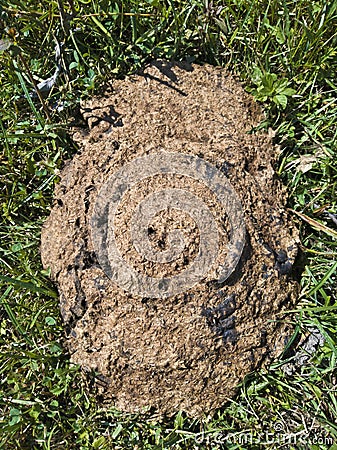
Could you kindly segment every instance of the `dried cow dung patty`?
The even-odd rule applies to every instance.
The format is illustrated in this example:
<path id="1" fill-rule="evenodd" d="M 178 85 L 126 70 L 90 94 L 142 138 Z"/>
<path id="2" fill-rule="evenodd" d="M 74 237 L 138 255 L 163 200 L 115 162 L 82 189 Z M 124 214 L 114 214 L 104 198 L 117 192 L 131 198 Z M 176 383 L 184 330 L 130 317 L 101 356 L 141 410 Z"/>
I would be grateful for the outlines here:
<path id="1" fill-rule="evenodd" d="M 68 335 L 67 341 L 72 361 L 86 369 L 98 371 L 104 384 L 99 388 L 106 402 L 126 411 L 134 411 L 151 406 L 164 414 L 181 409 L 192 415 L 207 412 L 220 406 L 235 393 L 235 388 L 245 375 L 279 354 L 290 331 L 280 319 L 283 311 L 294 306 L 299 287 L 290 274 L 297 252 L 298 233 L 285 212 L 286 190 L 276 178 L 272 166 L 278 156 L 270 133 L 249 133 L 263 118 L 255 102 L 233 78 L 220 68 L 156 61 L 140 75 L 114 82 L 102 95 L 82 104 L 82 113 L 89 126 L 89 131 L 73 133 L 81 151 L 61 171 L 61 180 L 55 190 L 55 205 L 43 228 L 41 250 L 44 267 L 51 267 L 52 277 L 59 289 L 61 312 Z"/>

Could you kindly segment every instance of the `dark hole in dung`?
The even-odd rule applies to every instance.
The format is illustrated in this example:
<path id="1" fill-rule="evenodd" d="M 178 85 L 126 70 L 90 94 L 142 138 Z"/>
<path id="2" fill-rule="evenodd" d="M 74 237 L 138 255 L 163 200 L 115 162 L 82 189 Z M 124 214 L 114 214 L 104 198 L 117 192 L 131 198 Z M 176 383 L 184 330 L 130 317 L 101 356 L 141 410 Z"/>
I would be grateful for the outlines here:
<path id="1" fill-rule="evenodd" d="M 208 325 L 215 334 L 222 337 L 224 343 L 235 343 L 237 339 L 237 334 L 235 330 L 235 318 L 234 313 L 236 308 L 235 293 L 227 298 L 221 303 L 213 308 L 207 307 L 203 309 L 201 314 L 205 317 Z"/>

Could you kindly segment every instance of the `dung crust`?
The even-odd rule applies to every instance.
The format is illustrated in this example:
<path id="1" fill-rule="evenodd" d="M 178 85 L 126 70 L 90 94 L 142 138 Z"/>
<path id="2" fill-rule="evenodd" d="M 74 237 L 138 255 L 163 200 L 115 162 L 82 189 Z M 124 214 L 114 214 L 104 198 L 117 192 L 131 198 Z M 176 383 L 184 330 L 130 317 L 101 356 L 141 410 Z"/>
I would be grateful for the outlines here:
<path id="1" fill-rule="evenodd" d="M 258 106 L 237 81 L 222 68 L 155 61 L 142 74 L 111 83 L 103 95 L 83 102 L 82 113 L 89 126 L 87 130 L 74 130 L 74 137 L 81 149 L 60 173 L 61 182 L 55 188 L 55 203 L 42 231 L 41 254 L 44 267 L 51 267 L 51 275 L 59 290 L 61 311 L 67 333 L 67 344 L 73 362 L 80 364 L 84 370 L 96 370 L 104 382 L 99 385 L 100 398 L 122 410 L 132 412 L 151 406 L 161 413 L 172 413 L 182 409 L 190 415 L 200 415 L 220 407 L 235 394 L 237 385 L 249 373 L 278 356 L 292 330 L 282 319 L 282 312 L 293 307 L 298 296 L 298 285 L 290 273 L 297 254 L 298 232 L 288 217 L 285 207 L 287 198 L 285 189 L 275 175 L 273 167 L 277 158 L 277 149 L 272 142 L 272 133 L 249 133 L 263 118 Z M 246 242 L 240 261 L 232 275 L 221 285 L 209 274 L 187 291 L 167 298 L 147 298 L 129 294 L 115 284 L 102 269 L 92 238 L 92 218 L 97 198 L 102 187 L 111 176 L 135 158 L 158 152 L 177 152 L 197 156 L 212 164 L 225 174 L 241 201 L 246 229 Z M 183 272 L 197 254 L 200 236 L 194 221 L 189 215 L 172 210 L 158 214 L 149 228 L 149 239 L 153 247 L 163 251 L 168 248 L 167 236 L 174 227 L 182 229 L 187 243 L 177 260 L 164 263 L 148 262 L 136 252 L 130 236 L 130 220 L 135 206 L 151 192 L 160 190 L 162 186 L 187 189 L 203 199 L 219 222 L 221 249 L 225 250 L 228 243 L 228 219 L 210 191 L 195 180 L 159 174 L 126 194 L 116 216 L 116 238 L 121 256 L 138 270 L 159 278 Z"/>

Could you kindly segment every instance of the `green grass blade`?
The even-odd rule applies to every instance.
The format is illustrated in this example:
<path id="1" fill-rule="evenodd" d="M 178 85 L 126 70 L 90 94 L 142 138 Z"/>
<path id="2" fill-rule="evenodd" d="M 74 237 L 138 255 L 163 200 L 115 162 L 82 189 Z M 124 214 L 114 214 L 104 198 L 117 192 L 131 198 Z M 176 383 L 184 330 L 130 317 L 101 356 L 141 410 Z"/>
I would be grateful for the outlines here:
<path id="1" fill-rule="evenodd" d="M 8 316 L 18 333 L 22 335 L 27 342 L 33 347 L 34 343 L 29 337 L 25 331 L 22 328 L 18 322 L 15 315 L 10 306 L 8 302 L 4 300 L 9 296 L 9 295 L 13 289 L 13 287 L 8 287 L 0 299 L 0 303 L 4 308 Z"/>
<path id="2" fill-rule="evenodd" d="M 15 72 L 18 78 L 22 88 L 24 92 L 25 97 L 27 100 L 34 114 L 42 129 L 44 128 L 45 124 L 44 119 L 36 108 L 34 103 L 28 90 L 24 79 L 22 75 L 19 67 L 15 60 L 13 58 L 13 64 L 15 68 Z"/>
<path id="3" fill-rule="evenodd" d="M 41 288 L 32 283 L 9 277 L 0 275 L 0 280 L 13 285 L 14 286 L 18 288 L 26 289 L 31 292 L 43 294 L 53 298 L 57 298 L 58 296 L 56 292 L 49 289 Z"/>
<path id="4" fill-rule="evenodd" d="M 336 261 L 327 272 L 320 282 L 315 285 L 306 295 L 310 296 L 317 292 L 318 290 L 322 288 L 325 284 L 331 277 L 336 271 L 337 267 L 337 261 Z"/>

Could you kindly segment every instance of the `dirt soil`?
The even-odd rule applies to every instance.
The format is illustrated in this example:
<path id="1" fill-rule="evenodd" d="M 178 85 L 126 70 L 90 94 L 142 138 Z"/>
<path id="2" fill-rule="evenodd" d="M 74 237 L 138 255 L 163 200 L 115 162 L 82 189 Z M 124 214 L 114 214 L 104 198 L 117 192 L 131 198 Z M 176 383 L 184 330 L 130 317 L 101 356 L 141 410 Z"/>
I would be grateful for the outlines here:
<path id="1" fill-rule="evenodd" d="M 272 169 L 279 151 L 272 143 L 272 133 L 248 133 L 264 119 L 258 106 L 237 81 L 224 70 L 206 65 L 171 64 L 157 60 L 141 74 L 109 84 L 104 94 L 83 103 L 81 112 L 89 128 L 75 130 L 74 137 L 79 146 L 79 151 L 60 173 L 61 180 L 55 190 L 55 203 L 42 231 L 41 255 L 44 267 L 49 267 L 60 294 L 60 306 L 72 361 L 81 365 L 85 371 L 98 371 L 97 383 L 100 399 L 122 410 L 132 412 L 153 406 L 159 413 L 172 413 L 180 409 L 191 415 L 201 415 L 222 406 L 235 393 L 237 385 L 250 372 L 266 364 L 279 355 L 291 333 L 291 329 L 282 318 L 282 311 L 293 307 L 297 299 L 298 285 L 292 276 L 292 267 L 297 254 L 298 233 L 285 211 L 287 193 Z M 228 179 L 241 201 L 246 229 L 245 244 L 239 264 L 226 281 L 219 284 L 212 271 L 190 289 L 166 298 L 153 298 L 132 294 L 119 287 L 103 269 L 93 241 L 92 221 L 99 192 L 110 177 L 137 157 L 154 154 L 159 152 L 178 152 L 199 157 L 217 167 Z M 192 215 L 171 208 L 156 215 L 148 230 L 150 244 L 160 252 L 168 249 L 167 235 L 175 228 L 182 229 L 185 243 L 175 261 L 169 258 L 162 262 L 150 262 L 136 251 L 130 232 L 130 221 L 136 205 L 152 192 L 160 191 L 162 187 L 185 189 L 201 198 L 215 217 L 219 226 L 220 250 L 225 250 L 229 241 L 228 218 L 211 191 L 198 180 L 163 173 L 141 182 L 126 193 L 115 215 L 115 236 L 120 254 L 128 264 L 151 277 L 169 277 L 184 271 L 197 255 L 201 236 Z"/>

